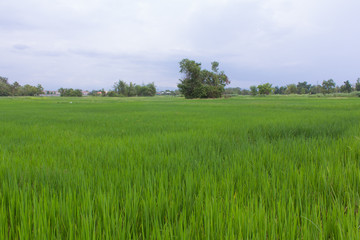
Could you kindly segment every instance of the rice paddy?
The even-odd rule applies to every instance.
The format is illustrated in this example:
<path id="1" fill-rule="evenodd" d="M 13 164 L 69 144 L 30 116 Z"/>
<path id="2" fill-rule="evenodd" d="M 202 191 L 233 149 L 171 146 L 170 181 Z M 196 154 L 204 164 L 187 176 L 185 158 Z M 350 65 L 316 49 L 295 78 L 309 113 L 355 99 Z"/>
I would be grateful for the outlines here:
<path id="1" fill-rule="evenodd" d="M 132 98 L 0 98 L 0 239 L 360 239 L 360 98 L 275 97 L 238 97 L 226 99 L 190 100 L 170 97 Z"/>

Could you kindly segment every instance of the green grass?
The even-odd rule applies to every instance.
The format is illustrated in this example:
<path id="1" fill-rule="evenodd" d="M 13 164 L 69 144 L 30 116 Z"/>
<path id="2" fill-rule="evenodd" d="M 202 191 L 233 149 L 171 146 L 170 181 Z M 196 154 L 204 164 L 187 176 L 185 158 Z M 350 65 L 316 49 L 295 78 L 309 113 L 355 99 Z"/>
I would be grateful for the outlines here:
<path id="1" fill-rule="evenodd" d="M 0 239 L 228 239 L 360 239 L 360 225 L 360 98 L 315 98 L 275 97 L 243 97 L 224 99 L 194 100 L 166 97 L 144 98 L 0 98 Z"/>

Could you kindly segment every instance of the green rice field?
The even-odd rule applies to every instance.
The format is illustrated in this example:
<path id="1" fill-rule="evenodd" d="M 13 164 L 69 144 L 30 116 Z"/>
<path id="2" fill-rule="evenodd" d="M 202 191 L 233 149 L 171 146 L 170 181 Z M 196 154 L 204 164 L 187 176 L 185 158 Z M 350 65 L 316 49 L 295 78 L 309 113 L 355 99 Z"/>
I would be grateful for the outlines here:
<path id="1" fill-rule="evenodd" d="M 225 99 L 189 100 L 173 97 L 135 98 L 103 98 L 99 97 L 67 98 L 54 97 L 14 98 L 0 98 L 0 239 L 360 239 L 360 98 L 345 98 L 272 96 L 268 97 L 236 97 Z"/>

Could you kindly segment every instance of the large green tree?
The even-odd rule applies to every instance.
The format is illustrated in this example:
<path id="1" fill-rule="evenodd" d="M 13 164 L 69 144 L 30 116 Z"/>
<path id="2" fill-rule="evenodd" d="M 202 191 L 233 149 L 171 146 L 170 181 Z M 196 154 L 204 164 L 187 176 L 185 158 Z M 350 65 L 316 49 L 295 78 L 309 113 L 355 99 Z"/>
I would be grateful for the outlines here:
<path id="1" fill-rule="evenodd" d="M 227 77 L 223 71 L 219 71 L 219 62 L 212 62 L 212 71 L 204 70 L 201 69 L 201 64 L 189 59 L 183 59 L 180 63 L 180 73 L 184 74 L 183 79 L 180 79 L 180 83 L 177 85 L 180 91 L 185 97 L 189 99 L 194 98 L 217 98 L 221 97 L 224 92 L 224 87 L 230 83 Z"/>
<path id="2" fill-rule="evenodd" d="M 326 81 L 325 79 L 322 83 L 322 90 L 323 94 L 327 94 L 326 93 L 328 94 L 334 92 L 335 88 L 335 84 L 336 85 L 333 79 L 330 79 Z"/>
<path id="3" fill-rule="evenodd" d="M 264 83 L 266 84 L 258 85 L 257 89 L 258 88 L 260 96 L 261 95 L 268 95 L 273 92 L 272 84 L 268 83 Z"/>
<path id="4" fill-rule="evenodd" d="M 128 89 L 129 87 L 125 81 L 120 80 L 114 84 L 114 91 L 118 93 L 121 96 L 128 96 Z"/>

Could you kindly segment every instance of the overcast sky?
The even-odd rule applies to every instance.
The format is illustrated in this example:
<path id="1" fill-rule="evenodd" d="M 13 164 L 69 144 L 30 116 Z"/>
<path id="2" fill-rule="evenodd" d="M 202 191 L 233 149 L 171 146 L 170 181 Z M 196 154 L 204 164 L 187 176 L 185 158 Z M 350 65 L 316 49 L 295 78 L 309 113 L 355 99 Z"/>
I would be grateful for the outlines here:
<path id="1" fill-rule="evenodd" d="M 0 76 L 7 77 L 12 84 L 15 80 L 22 84 L 41 84 L 47 90 L 55 90 L 61 87 L 70 87 L 90 90 L 103 88 L 110 89 L 115 81 L 122 80 L 139 84 L 153 82 L 161 89 L 175 88 L 181 76 L 179 72 L 179 62 L 185 57 L 202 63 L 202 68 L 211 69 L 210 61 L 218 61 L 231 81 L 230 87 L 248 88 L 249 86 L 270 82 L 275 86 L 306 81 L 314 85 L 332 77 L 339 86 L 348 79 L 353 84 L 360 75 L 360 0 L 181 0 L 6 0 L 0 0 Z"/>

